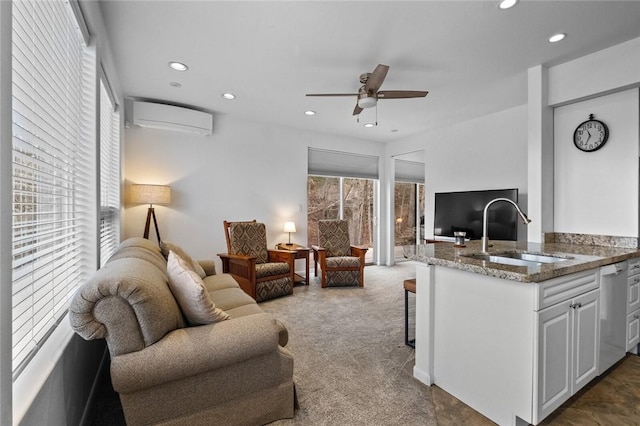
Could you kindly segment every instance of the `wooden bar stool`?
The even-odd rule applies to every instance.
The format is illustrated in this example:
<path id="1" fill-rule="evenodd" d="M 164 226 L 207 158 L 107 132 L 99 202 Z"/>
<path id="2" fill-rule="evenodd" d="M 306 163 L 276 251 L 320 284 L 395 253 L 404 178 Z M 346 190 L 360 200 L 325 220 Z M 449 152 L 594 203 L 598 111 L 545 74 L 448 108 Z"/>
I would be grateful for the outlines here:
<path id="1" fill-rule="evenodd" d="M 409 339 L 409 301 L 408 296 L 409 292 L 416 294 L 416 278 L 404 280 L 405 304 L 405 344 L 415 349 L 415 338 L 410 340 Z"/>

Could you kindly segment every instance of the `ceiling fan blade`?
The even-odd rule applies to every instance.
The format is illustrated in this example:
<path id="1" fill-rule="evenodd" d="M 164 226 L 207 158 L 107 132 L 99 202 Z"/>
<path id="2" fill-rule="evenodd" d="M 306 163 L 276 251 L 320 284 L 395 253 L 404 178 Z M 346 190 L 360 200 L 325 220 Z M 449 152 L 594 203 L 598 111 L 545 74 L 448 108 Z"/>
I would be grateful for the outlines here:
<path id="1" fill-rule="evenodd" d="M 331 94 L 306 94 L 306 96 L 328 97 L 332 96 L 336 97 L 345 96 L 358 96 L 358 94 L 356 93 L 335 93 Z"/>
<path id="2" fill-rule="evenodd" d="M 374 93 L 378 91 L 386 77 L 387 73 L 389 69 L 389 66 L 381 64 L 379 64 L 375 69 L 366 82 L 364 87 L 367 93 Z"/>
<path id="3" fill-rule="evenodd" d="M 408 98 L 412 98 L 425 97 L 428 93 L 428 91 L 414 91 L 394 90 L 389 91 L 379 91 L 376 96 L 380 99 L 393 99 Z"/>
<path id="4" fill-rule="evenodd" d="M 364 110 L 360 106 L 356 104 L 352 115 L 358 115 Z"/>

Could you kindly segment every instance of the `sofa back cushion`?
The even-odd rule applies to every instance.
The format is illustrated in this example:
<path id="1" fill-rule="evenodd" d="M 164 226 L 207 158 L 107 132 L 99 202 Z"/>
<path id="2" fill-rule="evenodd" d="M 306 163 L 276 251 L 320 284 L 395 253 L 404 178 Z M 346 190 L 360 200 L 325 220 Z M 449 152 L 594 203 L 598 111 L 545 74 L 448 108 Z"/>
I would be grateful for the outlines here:
<path id="1" fill-rule="evenodd" d="M 176 244 L 165 241 L 160 242 L 160 249 L 162 254 L 167 261 L 170 253 L 168 252 L 172 251 L 185 261 L 189 267 L 191 269 L 198 274 L 201 279 L 205 278 L 207 274 L 199 263 L 193 260 L 189 254 Z"/>
<path id="2" fill-rule="evenodd" d="M 126 258 L 136 258 L 148 262 L 154 266 L 166 276 L 166 267 L 167 263 L 164 257 L 160 254 L 159 250 L 156 252 L 149 250 L 143 247 L 126 246 L 119 249 L 108 259 L 107 264 L 108 264 L 116 260 Z"/>
<path id="3" fill-rule="evenodd" d="M 169 332 L 186 325 L 182 312 L 169 288 L 165 272 L 160 270 L 152 263 L 139 258 L 122 258 L 112 260 L 94 274 L 78 291 L 72 300 L 69 310 L 71 323 L 74 330 L 85 339 L 105 338 L 112 356 L 137 351 L 155 343 Z"/>

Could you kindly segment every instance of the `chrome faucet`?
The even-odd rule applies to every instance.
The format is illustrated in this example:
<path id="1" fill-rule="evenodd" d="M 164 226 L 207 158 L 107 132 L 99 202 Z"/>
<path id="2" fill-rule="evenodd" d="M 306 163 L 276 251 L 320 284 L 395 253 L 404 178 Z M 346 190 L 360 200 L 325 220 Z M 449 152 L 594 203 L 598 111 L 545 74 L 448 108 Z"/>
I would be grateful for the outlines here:
<path id="1" fill-rule="evenodd" d="M 482 253 L 488 253 L 489 244 L 488 231 L 488 225 L 487 212 L 489 207 L 494 203 L 500 201 L 504 201 L 509 203 L 513 205 L 517 211 L 525 225 L 529 224 L 531 221 L 527 216 L 519 207 L 515 202 L 507 198 L 496 198 L 487 203 L 484 209 L 483 216 L 483 235 L 481 240 L 482 242 Z"/>

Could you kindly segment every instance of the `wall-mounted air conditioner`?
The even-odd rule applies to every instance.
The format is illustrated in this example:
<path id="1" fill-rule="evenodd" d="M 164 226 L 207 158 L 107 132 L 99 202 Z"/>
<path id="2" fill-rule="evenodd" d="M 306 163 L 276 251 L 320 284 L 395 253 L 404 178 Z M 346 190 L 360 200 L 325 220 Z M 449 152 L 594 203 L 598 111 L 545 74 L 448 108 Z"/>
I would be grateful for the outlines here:
<path id="1" fill-rule="evenodd" d="M 170 105 L 149 102 L 133 101 L 133 124 L 143 127 L 189 133 L 201 135 L 208 135 L 212 134 L 213 119 L 212 114 L 207 113 L 187 108 Z"/>

